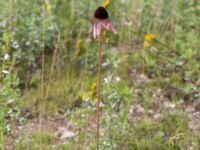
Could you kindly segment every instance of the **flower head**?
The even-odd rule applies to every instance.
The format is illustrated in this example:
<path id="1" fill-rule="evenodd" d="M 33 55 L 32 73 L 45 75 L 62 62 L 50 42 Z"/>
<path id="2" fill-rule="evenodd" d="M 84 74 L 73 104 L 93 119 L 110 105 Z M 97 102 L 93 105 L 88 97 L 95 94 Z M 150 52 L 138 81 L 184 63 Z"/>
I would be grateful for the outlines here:
<path id="1" fill-rule="evenodd" d="M 85 101 L 88 101 L 89 100 L 89 96 L 88 98 L 87 93 L 85 93 L 82 95 L 82 99 Z"/>
<path id="2" fill-rule="evenodd" d="M 4 57 L 5 60 L 10 60 L 10 56 L 7 52 Z"/>
<path id="3" fill-rule="evenodd" d="M 97 85 L 96 82 L 94 82 L 91 87 L 92 92 L 93 91 L 96 90 Z"/>
<path id="4" fill-rule="evenodd" d="M 101 6 L 97 8 L 95 12 L 94 17 L 97 19 L 103 19 L 101 20 L 105 19 L 108 19 L 109 17 L 108 13 L 106 9 L 103 7 Z"/>
<path id="5" fill-rule="evenodd" d="M 156 35 L 155 34 L 151 34 L 149 33 L 145 35 L 144 41 L 143 45 L 144 43 L 144 47 L 149 48 L 151 48 L 152 47 L 152 43 L 155 39 L 156 41 Z"/>
<path id="6" fill-rule="evenodd" d="M 83 101 L 96 101 L 97 99 L 97 90 L 96 92 L 97 88 L 96 90 L 97 86 L 96 82 L 94 82 L 91 86 L 90 91 L 86 92 L 83 93 L 82 98 Z"/>
<path id="7" fill-rule="evenodd" d="M 91 87 L 90 94 L 90 100 L 96 100 L 96 88 L 97 86 L 96 82 L 94 82 Z"/>
<path id="8" fill-rule="evenodd" d="M 145 40 L 150 42 L 151 41 L 156 39 L 156 35 L 155 34 L 151 34 L 149 33 L 145 35 Z"/>
<path id="9" fill-rule="evenodd" d="M 109 15 L 106 9 L 104 9 L 106 8 L 101 6 L 97 8 L 94 14 L 92 21 L 93 37 L 95 38 L 99 37 L 104 29 L 110 30 L 111 29 L 115 35 L 116 33 L 117 35 L 117 32 L 113 25 L 109 20 L 108 17 L 109 19 Z"/>
<path id="10" fill-rule="evenodd" d="M 143 44 L 144 44 L 144 47 L 149 48 L 151 47 L 151 43 L 150 42 L 145 40 Z"/>

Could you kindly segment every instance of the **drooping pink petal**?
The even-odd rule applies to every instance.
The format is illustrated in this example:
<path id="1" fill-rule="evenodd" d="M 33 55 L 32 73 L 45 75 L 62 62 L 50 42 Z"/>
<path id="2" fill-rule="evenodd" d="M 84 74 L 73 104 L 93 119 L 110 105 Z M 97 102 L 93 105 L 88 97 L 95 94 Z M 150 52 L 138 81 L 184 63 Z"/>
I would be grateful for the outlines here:
<path id="1" fill-rule="evenodd" d="M 113 30 L 111 31 L 115 34 L 117 34 L 117 32 L 114 26 L 110 21 L 111 20 L 105 19 L 103 21 L 102 19 L 102 24 L 103 28 L 106 28 L 108 30 Z"/>
<path id="2" fill-rule="evenodd" d="M 111 29 L 114 34 L 117 35 L 117 32 L 113 24 L 111 23 L 110 22 Z"/>
<path id="3" fill-rule="evenodd" d="M 102 27 L 102 22 L 100 20 L 97 24 L 97 35 L 98 37 L 101 33 Z"/>
<path id="4" fill-rule="evenodd" d="M 92 25 L 93 37 L 96 38 L 100 36 L 102 32 L 102 30 L 106 29 L 109 30 L 113 30 L 111 31 L 115 34 L 117 34 L 117 32 L 114 26 L 110 21 L 109 19 L 99 19 L 93 18 L 92 21 Z"/>
<path id="5" fill-rule="evenodd" d="M 114 26 L 110 21 L 111 20 L 106 19 L 106 25 L 107 29 L 111 30 L 109 29 L 111 29 L 114 34 L 117 34 L 117 32 Z"/>
<path id="6" fill-rule="evenodd" d="M 96 26 L 97 25 L 93 24 L 93 37 L 96 38 Z"/>
<path id="7" fill-rule="evenodd" d="M 109 30 L 110 30 L 110 23 L 108 19 L 104 19 L 106 20 L 102 20 L 103 28 L 105 28 Z"/>
<path id="8" fill-rule="evenodd" d="M 107 11 L 103 6 L 102 8 L 101 6 L 97 8 L 95 12 L 93 17 L 92 22 L 93 37 L 95 38 L 99 37 L 102 33 L 102 32 L 104 29 L 109 30 L 113 30 L 111 31 L 115 34 L 117 34 L 117 32 L 114 26 L 110 21 L 108 18 L 109 18 L 109 16 Z"/>
<path id="9" fill-rule="evenodd" d="M 92 20 L 92 25 L 93 37 L 96 38 L 97 36 L 97 23 L 95 19 Z"/>

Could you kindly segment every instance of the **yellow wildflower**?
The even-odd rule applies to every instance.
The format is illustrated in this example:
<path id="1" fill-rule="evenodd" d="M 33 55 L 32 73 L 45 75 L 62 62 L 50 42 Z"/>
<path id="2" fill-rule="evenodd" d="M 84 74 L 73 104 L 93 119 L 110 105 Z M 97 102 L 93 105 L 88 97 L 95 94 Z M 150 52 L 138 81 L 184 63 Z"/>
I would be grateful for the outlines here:
<path id="1" fill-rule="evenodd" d="M 103 36 L 106 37 L 108 32 L 108 31 L 107 27 L 103 32 Z"/>
<path id="2" fill-rule="evenodd" d="M 107 45 L 110 41 L 110 40 L 107 36 L 105 43 L 106 42 Z"/>
<path id="3" fill-rule="evenodd" d="M 95 100 L 96 97 L 95 92 L 96 91 L 90 91 L 90 100 Z"/>
<path id="4" fill-rule="evenodd" d="M 109 4 L 110 2 L 110 0 L 106 0 L 102 3 L 101 7 L 102 5 L 105 9 Z"/>
<path id="5" fill-rule="evenodd" d="M 83 100 L 86 101 L 88 100 L 87 94 L 85 92 L 82 97 Z"/>
<path id="6" fill-rule="evenodd" d="M 156 39 L 156 35 L 154 34 L 149 34 L 149 33 L 145 35 L 145 41 L 149 41 L 149 42 L 155 39 Z"/>
<path id="7" fill-rule="evenodd" d="M 95 81 L 92 85 L 90 90 L 89 93 L 87 93 L 85 92 L 82 97 L 83 101 L 90 101 L 88 100 L 92 101 L 96 101 L 97 98 L 96 95 L 97 94 L 96 89 L 97 85 Z"/>
<path id="8" fill-rule="evenodd" d="M 105 39 L 105 43 L 107 44 L 111 41 L 110 40 L 108 37 L 108 35 L 107 35 L 109 30 L 106 28 L 103 33 L 103 35 Z"/>
<path id="9" fill-rule="evenodd" d="M 91 87 L 91 91 L 92 91 L 96 90 L 97 84 L 96 86 L 96 82 L 94 82 Z"/>
<path id="10" fill-rule="evenodd" d="M 149 41 L 145 40 L 144 43 L 144 47 L 149 48 L 151 47 L 151 43 Z"/>
<path id="11" fill-rule="evenodd" d="M 195 10 L 200 11 L 200 5 L 195 8 L 197 9 Z"/>
<path id="12" fill-rule="evenodd" d="M 96 89 L 97 85 L 96 82 L 94 82 L 91 87 L 90 94 L 89 93 L 90 99 L 91 100 L 95 100 L 96 98 Z"/>

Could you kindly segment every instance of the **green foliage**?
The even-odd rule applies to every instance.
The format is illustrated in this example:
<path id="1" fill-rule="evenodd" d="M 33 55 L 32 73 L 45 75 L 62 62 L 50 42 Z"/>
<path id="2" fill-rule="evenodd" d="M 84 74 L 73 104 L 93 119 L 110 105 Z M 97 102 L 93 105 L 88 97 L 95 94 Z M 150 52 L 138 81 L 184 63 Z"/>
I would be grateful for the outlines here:
<path id="1" fill-rule="evenodd" d="M 200 107 L 200 62 L 199 42 L 200 13 L 197 8 L 200 4 L 197 0 L 190 1 L 182 0 L 175 1 L 163 0 L 123 0 L 119 1 L 111 1 L 108 7 L 110 19 L 116 27 L 119 35 L 114 37 L 112 33 L 103 36 L 102 95 L 101 128 L 100 148 L 108 150 L 122 149 L 127 150 L 153 150 L 158 149 L 162 150 L 199 149 L 199 130 L 192 131 L 188 127 L 190 122 L 195 120 L 194 114 Z M 90 21 L 96 8 L 101 4 L 103 0 L 93 1 L 87 0 L 83 2 L 79 0 L 26 0 L 0 0 L 0 128 L 0 149 L 4 149 L 7 136 L 6 132 L 14 130 L 17 125 L 24 121 L 22 114 L 27 109 L 31 113 L 39 113 L 39 117 L 46 117 L 61 113 L 63 118 L 68 119 L 74 123 L 74 127 L 78 132 L 78 136 L 73 139 L 69 139 L 68 143 L 59 144 L 55 142 L 57 137 L 49 131 L 30 133 L 26 133 L 14 142 L 15 149 L 80 149 L 83 145 L 90 149 L 96 149 L 95 120 L 95 99 L 96 89 L 93 89 L 94 101 L 83 101 L 83 93 L 89 95 L 91 91 L 91 85 L 97 81 L 97 43 L 92 38 Z M 172 111 L 165 106 L 166 102 L 176 104 Z M 147 34 L 155 34 L 155 38 L 149 41 L 145 39 Z M 187 106 L 194 108 L 192 112 L 185 111 Z M 135 105 L 140 105 L 142 111 L 138 113 Z M 154 114 L 159 114 L 162 118 L 155 119 Z M 132 106 L 134 114 L 130 116 Z M 106 44 L 106 39 L 111 43 Z M 153 114 L 148 113 L 153 110 Z"/>
<path id="2" fill-rule="evenodd" d="M 2 129 L 0 129 L 0 149 L 2 149 L 3 150 L 5 145 L 5 140 L 4 137 L 5 139 L 4 135 L 4 131 L 3 133 Z"/>
<path id="3" fill-rule="evenodd" d="M 11 124 L 13 120 L 18 118 L 20 113 L 19 103 L 20 97 L 20 91 L 18 87 L 18 80 L 16 74 L 14 75 L 8 74 L 3 80 L 2 85 L 3 83 L 3 85 L 0 90 L 0 104 L 1 102 L 0 111 L 0 127 L 1 131 L 2 131 L 6 132 L 11 130 Z"/>
<path id="4" fill-rule="evenodd" d="M 32 135 L 30 132 L 30 134 L 28 133 L 23 137 L 22 137 L 16 141 L 15 142 L 15 149 L 17 150 L 26 149 L 30 149 L 34 150 L 42 148 L 41 149 L 45 148 L 50 149 L 53 147 L 50 145 L 49 145 L 53 139 L 53 135 L 52 135 L 48 132 L 43 131 L 43 132 L 36 133 Z M 29 138 L 30 137 L 32 138 Z"/>
<path id="5" fill-rule="evenodd" d="M 187 131 L 187 120 L 185 115 L 181 113 L 170 115 L 172 114 L 166 114 L 162 120 L 158 121 L 150 122 L 143 120 L 135 127 L 133 129 L 130 134 L 130 139 L 131 137 L 130 144 L 131 148 L 129 149 L 136 149 L 134 150 L 142 149 L 140 150 L 147 149 L 160 149 L 164 150 L 173 149 L 187 149 L 189 145 L 187 144 L 191 141 L 186 137 L 190 136 Z"/>

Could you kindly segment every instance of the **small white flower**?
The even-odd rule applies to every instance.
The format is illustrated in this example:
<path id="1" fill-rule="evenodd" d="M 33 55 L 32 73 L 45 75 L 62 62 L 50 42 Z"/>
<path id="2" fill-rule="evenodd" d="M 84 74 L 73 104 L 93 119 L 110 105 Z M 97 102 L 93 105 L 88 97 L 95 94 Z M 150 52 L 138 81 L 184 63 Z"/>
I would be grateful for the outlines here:
<path id="1" fill-rule="evenodd" d="M 104 80 L 105 84 L 107 84 L 111 82 L 112 78 L 112 76 L 107 76 L 109 77 L 105 77 Z"/>
<path id="2" fill-rule="evenodd" d="M 10 60 L 10 56 L 7 52 L 4 57 L 5 60 Z"/>
<path id="3" fill-rule="evenodd" d="M 2 73 L 5 74 L 9 74 L 9 71 L 5 70 L 3 70 Z"/>
<path id="4" fill-rule="evenodd" d="M 119 76 L 116 76 L 115 79 L 118 83 L 121 79 Z"/>
<path id="5" fill-rule="evenodd" d="M 100 101 L 99 107 L 102 108 L 106 105 L 105 104 L 101 102 Z"/>
<path id="6" fill-rule="evenodd" d="M 10 104 L 14 102 L 14 99 L 10 99 L 10 101 L 9 99 L 7 103 Z"/>

